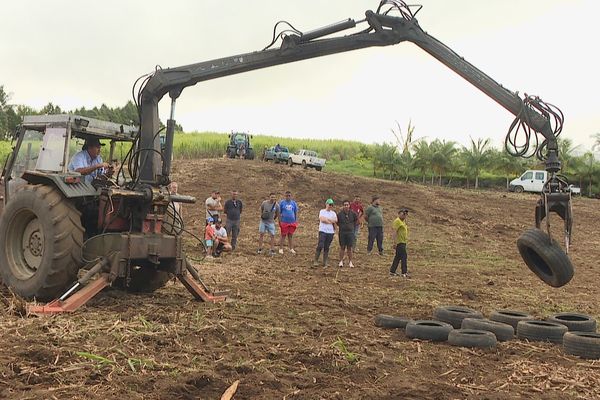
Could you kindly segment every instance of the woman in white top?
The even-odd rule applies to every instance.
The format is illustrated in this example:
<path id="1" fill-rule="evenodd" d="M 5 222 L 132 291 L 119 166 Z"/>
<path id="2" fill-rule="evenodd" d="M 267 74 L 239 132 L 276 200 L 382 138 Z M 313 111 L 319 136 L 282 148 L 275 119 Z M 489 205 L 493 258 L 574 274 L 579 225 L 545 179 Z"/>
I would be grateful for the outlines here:
<path id="1" fill-rule="evenodd" d="M 334 236 L 335 230 L 335 225 L 337 222 L 337 215 L 333 208 L 334 201 L 330 198 L 326 200 L 325 209 L 320 210 L 319 217 L 319 238 L 314 261 L 313 266 L 318 266 L 321 252 L 323 250 L 323 267 L 327 267 L 327 261 L 329 253 L 329 248 Z"/>

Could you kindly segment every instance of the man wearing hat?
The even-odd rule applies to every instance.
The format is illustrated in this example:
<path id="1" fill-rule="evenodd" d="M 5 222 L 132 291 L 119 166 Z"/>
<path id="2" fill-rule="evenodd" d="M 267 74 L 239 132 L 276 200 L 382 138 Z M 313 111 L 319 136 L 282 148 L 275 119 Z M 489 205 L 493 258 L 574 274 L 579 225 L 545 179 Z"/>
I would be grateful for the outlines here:
<path id="1" fill-rule="evenodd" d="M 100 154 L 102 144 L 100 142 L 98 138 L 90 138 L 86 139 L 81 151 L 75 154 L 68 166 L 68 170 L 78 172 L 84 176 L 84 180 L 86 183 L 90 183 L 100 175 L 113 173 L 111 172 L 109 163 L 104 163 Z"/>
<path id="2" fill-rule="evenodd" d="M 395 233 L 394 237 L 395 256 L 390 269 L 390 276 L 397 276 L 396 271 L 399 263 L 401 263 L 401 268 L 402 276 L 406 278 L 409 277 L 407 269 L 407 252 L 406 248 L 408 236 L 408 228 L 406 223 L 406 219 L 409 212 L 408 208 L 401 208 L 398 213 L 398 217 L 393 222 L 392 226 Z"/>

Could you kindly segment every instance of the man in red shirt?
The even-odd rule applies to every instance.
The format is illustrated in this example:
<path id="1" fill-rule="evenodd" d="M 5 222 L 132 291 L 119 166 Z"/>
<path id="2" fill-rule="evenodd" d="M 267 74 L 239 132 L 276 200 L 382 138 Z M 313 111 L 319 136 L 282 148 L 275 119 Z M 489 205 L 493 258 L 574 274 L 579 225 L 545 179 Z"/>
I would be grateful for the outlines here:
<path id="1" fill-rule="evenodd" d="M 361 228 L 364 222 L 364 209 L 361 200 L 360 196 L 355 195 L 354 200 L 350 205 L 350 209 L 355 212 L 358 217 L 354 230 L 354 236 L 353 251 L 356 252 L 357 250 L 357 240 L 359 236 L 360 232 L 360 228 Z"/>

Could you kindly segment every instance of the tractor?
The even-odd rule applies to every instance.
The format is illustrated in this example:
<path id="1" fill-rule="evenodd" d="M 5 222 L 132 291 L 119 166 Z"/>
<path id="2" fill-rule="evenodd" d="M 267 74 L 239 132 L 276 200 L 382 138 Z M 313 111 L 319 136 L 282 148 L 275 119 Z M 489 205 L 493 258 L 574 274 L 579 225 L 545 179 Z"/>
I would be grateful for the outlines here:
<path id="1" fill-rule="evenodd" d="M 255 158 L 255 154 L 254 150 L 251 145 L 250 141 L 253 137 L 247 133 L 233 132 L 228 135 L 229 139 L 229 143 L 226 150 L 226 154 L 228 158 L 237 158 L 253 160 Z"/>
<path id="2" fill-rule="evenodd" d="M 27 116 L 14 135 L 14 148 L 4 166 L 5 207 L 0 220 L 0 277 L 18 295 L 43 301 L 55 300 L 32 311 L 53 313 L 74 310 L 109 285 L 135 290 L 152 291 L 162 286 L 172 276 L 177 277 L 196 298 L 206 301 L 222 301 L 224 296 L 211 292 L 202 282 L 197 270 L 187 260 L 181 236 L 186 230 L 174 207 L 175 203 L 194 203 L 194 197 L 169 193 L 175 122 L 175 104 L 184 89 L 204 81 L 312 58 L 372 47 L 412 42 L 480 90 L 515 116 L 506 138 L 506 148 L 512 156 L 537 156 L 544 164 L 549 176 L 535 208 L 535 227 L 525 232 L 517 242 L 519 251 L 527 266 L 545 282 L 556 287 L 566 285 L 574 274 L 568 252 L 572 227 L 572 204 L 568 184 L 559 174 L 561 165 L 557 138 L 562 129 L 563 115 L 558 109 L 535 96 L 510 91 L 423 30 L 416 19 L 421 6 L 410 6 L 401 0 L 382 0 L 375 11 L 368 10 L 357 22 L 353 18 L 302 33 L 284 20 L 276 24 L 271 42 L 261 50 L 173 68 L 157 68 L 134 83 L 132 90 L 139 117 L 138 126 L 127 126 L 74 115 Z M 113 161 L 116 147 L 127 152 L 114 172 L 89 176 L 89 168 L 72 170 L 69 166 L 71 155 L 77 151 L 77 140 L 110 143 L 108 159 Z M 556 213 L 564 222 L 565 250 L 550 235 L 550 213 Z M 168 94 L 171 101 L 171 111 L 165 127 L 161 127 L 157 104 Z M 246 158 L 254 157 L 247 134 L 235 133 L 230 138 L 236 150 L 228 155 L 238 155 L 237 142 L 245 144 Z M 338 33 L 364 25 L 346 36 Z M 366 92 L 375 93 L 386 88 L 365 88 Z M 287 26 L 278 34 L 279 24 Z M 163 146 L 160 137 L 164 130 Z"/>

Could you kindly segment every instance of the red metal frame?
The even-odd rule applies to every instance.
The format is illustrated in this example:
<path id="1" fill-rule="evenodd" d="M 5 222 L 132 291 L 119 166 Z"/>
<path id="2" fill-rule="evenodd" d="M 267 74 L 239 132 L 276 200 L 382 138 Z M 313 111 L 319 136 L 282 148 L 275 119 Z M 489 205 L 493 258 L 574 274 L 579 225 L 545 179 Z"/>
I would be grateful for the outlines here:
<path id="1" fill-rule="evenodd" d="M 184 274 L 176 276 L 181 282 L 196 299 L 201 300 L 205 302 L 218 302 L 226 300 L 226 296 L 218 294 L 212 294 L 208 292 L 200 285 L 194 279 L 190 274 Z"/>
<path id="2" fill-rule="evenodd" d="M 62 301 L 59 298 L 45 305 L 33 305 L 28 307 L 28 312 L 35 314 L 53 314 L 65 312 L 73 312 L 92 298 L 104 288 L 110 285 L 109 274 L 103 273 L 95 280 L 86 285 L 80 290 L 76 292 L 66 299 Z"/>
<path id="3" fill-rule="evenodd" d="M 45 305 L 32 305 L 28 306 L 28 313 L 43 315 L 67 312 L 73 312 L 86 303 L 111 283 L 108 273 L 102 273 L 99 277 L 86 285 L 81 289 L 64 300 L 57 299 L 50 302 Z M 220 302 L 226 300 L 226 296 L 222 294 L 214 294 L 207 291 L 189 274 L 176 275 L 181 282 L 196 299 L 206 302 Z"/>

